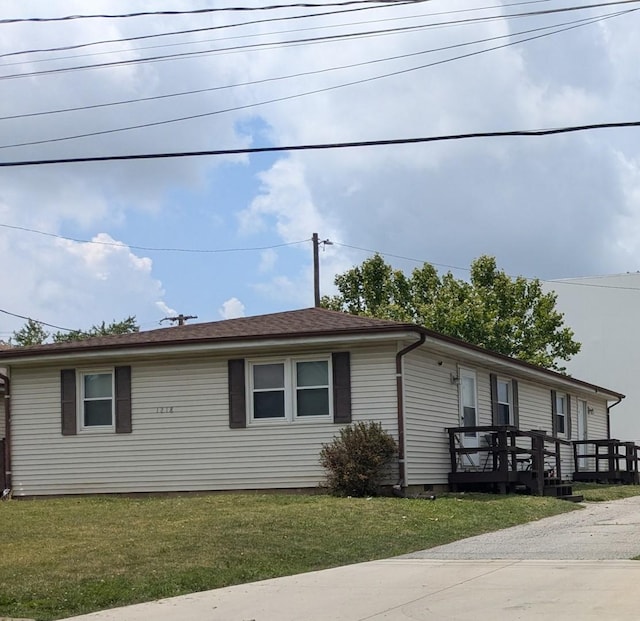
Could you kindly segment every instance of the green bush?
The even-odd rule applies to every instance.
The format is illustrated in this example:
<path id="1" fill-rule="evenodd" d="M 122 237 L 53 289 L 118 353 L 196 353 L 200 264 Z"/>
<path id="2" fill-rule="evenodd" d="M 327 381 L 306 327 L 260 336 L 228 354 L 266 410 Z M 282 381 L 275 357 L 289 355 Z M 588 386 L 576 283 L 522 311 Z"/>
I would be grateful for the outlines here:
<path id="1" fill-rule="evenodd" d="M 380 423 L 370 422 L 359 422 L 341 429 L 339 436 L 335 437 L 331 443 L 323 445 L 320 454 L 321 465 L 327 470 L 327 486 L 332 494 L 337 495 L 362 497 L 376 494 L 390 462 L 397 450 L 397 446 L 393 437 L 383 429 Z"/>

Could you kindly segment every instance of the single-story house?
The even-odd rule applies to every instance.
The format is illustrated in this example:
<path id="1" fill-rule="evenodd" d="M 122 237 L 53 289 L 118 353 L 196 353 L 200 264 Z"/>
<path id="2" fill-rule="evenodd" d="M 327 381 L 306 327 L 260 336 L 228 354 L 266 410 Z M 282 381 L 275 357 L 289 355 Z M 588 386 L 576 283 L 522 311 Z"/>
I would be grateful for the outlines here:
<path id="1" fill-rule="evenodd" d="M 455 455 L 458 470 L 486 469 L 490 452 L 481 452 L 492 440 L 477 426 L 536 431 L 563 442 L 557 457 L 568 477 L 575 466 L 570 441 L 577 438 L 608 438 L 609 411 L 625 396 L 617 392 L 501 355 L 411 324 L 357 316 L 316 308 L 167 328 L 143 332 L 0 351 L 0 365 L 6 368 L 5 431 L 5 478 L 15 497 L 71 494 L 315 488 L 324 480 L 318 452 L 350 421 L 378 421 L 400 444 L 391 482 L 402 490 L 448 485 Z M 526 436 L 517 438 L 509 455 L 515 459 Z M 462 425 L 466 430 L 447 432 Z"/>

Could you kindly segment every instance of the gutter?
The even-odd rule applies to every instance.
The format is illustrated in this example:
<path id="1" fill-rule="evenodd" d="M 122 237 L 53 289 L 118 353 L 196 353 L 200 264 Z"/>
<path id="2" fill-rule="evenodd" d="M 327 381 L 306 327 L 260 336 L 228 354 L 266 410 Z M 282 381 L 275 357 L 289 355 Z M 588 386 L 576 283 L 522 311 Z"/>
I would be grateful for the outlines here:
<path id="1" fill-rule="evenodd" d="M 399 478 L 398 485 L 394 487 L 402 495 L 407 486 L 406 479 L 405 448 L 405 430 L 403 382 L 402 363 L 402 357 L 422 345 L 426 339 L 426 333 L 420 332 L 420 336 L 418 340 L 403 349 L 396 354 L 396 373 L 397 395 L 398 444 L 398 456 Z"/>
<path id="2" fill-rule="evenodd" d="M 624 397 L 625 396 L 620 396 L 615 402 L 606 408 L 607 416 L 607 439 L 611 439 L 610 416 L 610 410 L 614 407 L 620 404 L 620 403 Z"/>
<path id="3" fill-rule="evenodd" d="M 6 489 L 10 490 L 12 486 L 11 444 L 11 413 L 10 390 L 10 381 L 7 375 L 0 373 L 0 377 L 4 382 L 4 411 L 5 431 L 4 454 L 5 485 Z"/>

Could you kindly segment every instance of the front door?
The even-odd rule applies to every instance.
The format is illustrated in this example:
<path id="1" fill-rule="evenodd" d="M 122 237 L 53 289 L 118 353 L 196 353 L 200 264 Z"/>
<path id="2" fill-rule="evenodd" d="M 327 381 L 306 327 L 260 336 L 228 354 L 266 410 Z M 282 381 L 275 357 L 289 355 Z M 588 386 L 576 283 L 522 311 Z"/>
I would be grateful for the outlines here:
<path id="1" fill-rule="evenodd" d="M 578 440 L 588 440 L 588 434 L 587 423 L 588 417 L 588 406 L 587 401 L 582 400 L 578 400 Z M 580 470 L 586 470 L 588 467 L 587 458 L 581 457 L 579 460 L 579 466 Z M 587 453 L 588 446 L 581 443 L 578 447 L 578 452 L 581 456 Z"/>
<path id="2" fill-rule="evenodd" d="M 474 371 L 464 369 L 460 369 L 459 374 L 459 393 L 460 415 L 460 426 L 467 427 L 473 427 L 478 425 L 477 404 L 476 375 Z M 479 437 L 477 432 L 473 431 L 461 433 L 461 441 L 464 448 L 477 448 L 479 445 Z M 479 463 L 479 453 L 471 453 L 464 456 L 462 461 L 462 465 L 472 465 L 477 466 Z"/>

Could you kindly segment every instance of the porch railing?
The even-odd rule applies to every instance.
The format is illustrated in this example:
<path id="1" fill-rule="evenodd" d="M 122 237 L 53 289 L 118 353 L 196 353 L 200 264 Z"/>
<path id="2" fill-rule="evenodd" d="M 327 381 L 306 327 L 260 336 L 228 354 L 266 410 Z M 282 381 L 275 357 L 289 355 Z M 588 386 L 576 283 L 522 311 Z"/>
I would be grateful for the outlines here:
<path id="1" fill-rule="evenodd" d="M 631 483 L 639 483 L 640 447 L 633 442 L 626 442 L 615 439 L 578 440 L 573 442 L 574 480 L 584 480 L 620 481 Z"/>
<path id="2" fill-rule="evenodd" d="M 451 465 L 450 481 L 454 487 L 465 483 L 483 483 L 499 485 L 501 492 L 506 492 L 511 485 L 523 484 L 530 488 L 532 493 L 540 495 L 544 494 L 545 482 L 551 479 L 562 480 L 562 461 L 561 446 L 571 446 L 570 441 L 548 435 L 544 430 L 521 430 L 514 426 L 472 426 L 448 428 Z M 469 446 L 468 440 L 465 446 L 465 437 L 472 433 L 479 445 Z"/>

